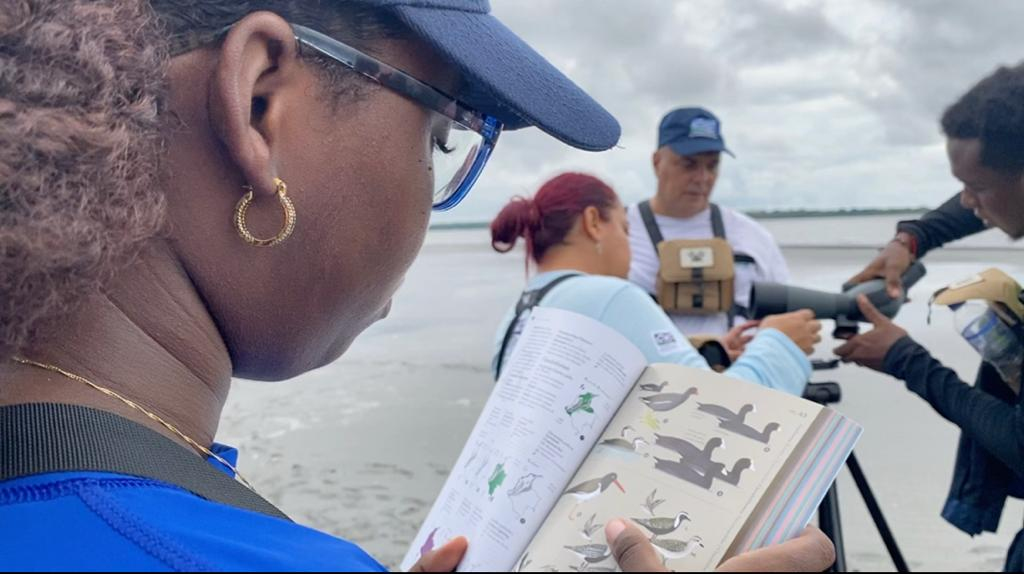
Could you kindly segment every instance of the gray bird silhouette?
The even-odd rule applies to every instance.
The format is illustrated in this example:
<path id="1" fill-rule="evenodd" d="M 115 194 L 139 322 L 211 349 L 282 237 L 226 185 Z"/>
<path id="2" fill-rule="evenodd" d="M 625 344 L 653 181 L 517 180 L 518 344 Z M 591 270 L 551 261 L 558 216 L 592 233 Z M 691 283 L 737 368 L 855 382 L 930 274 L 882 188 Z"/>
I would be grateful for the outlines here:
<path id="1" fill-rule="evenodd" d="M 647 396 L 640 399 L 643 402 L 651 409 L 658 412 L 670 411 L 685 403 L 691 396 L 699 394 L 697 388 L 692 387 L 683 393 L 664 393 Z"/>
<path id="2" fill-rule="evenodd" d="M 735 421 L 742 424 L 748 414 L 756 411 L 754 405 L 750 404 L 743 405 L 737 413 L 727 408 L 719 405 L 708 403 L 698 403 L 698 411 L 706 413 L 718 418 L 721 423 L 731 421 Z"/>

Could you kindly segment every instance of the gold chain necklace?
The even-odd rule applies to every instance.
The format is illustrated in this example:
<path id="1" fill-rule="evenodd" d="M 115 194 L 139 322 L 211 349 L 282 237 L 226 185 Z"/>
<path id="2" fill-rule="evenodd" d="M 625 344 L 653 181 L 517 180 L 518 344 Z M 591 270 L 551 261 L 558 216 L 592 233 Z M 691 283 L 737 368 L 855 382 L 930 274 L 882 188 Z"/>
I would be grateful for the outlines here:
<path id="1" fill-rule="evenodd" d="M 43 363 L 20 357 L 11 357 L 15 362 L 57 373 L 67 378 L 84 384 L 104 394 L 120 401 L 131 408 L 139 411 L 177 436 L 198 451 L 207 456 L 214 459 L 232 471 L 239 482 L 255 493 L 255 489 L 238 471 L 231 463 L 186 435 L 164 419 L 133 401 L 112 390 L 96 384 L 84 377 L 69 372 L 51 364 Z"/>

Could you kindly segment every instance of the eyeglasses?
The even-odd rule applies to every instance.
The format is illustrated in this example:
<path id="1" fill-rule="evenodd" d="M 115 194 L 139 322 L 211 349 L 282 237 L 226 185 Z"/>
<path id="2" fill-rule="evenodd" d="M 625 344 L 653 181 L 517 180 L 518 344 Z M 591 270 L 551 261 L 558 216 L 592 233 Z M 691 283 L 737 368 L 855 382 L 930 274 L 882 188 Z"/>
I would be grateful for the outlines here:
<path id="1" fill-rule="evenodd" d="M 301 50 L 305 48 L 327 57 L 369 78 L 385 87 L 439 115 L 441 120 L 436 125 L 432 145 L 433 174 L 434 178 L 433 210 L 446 211 L 453 208 L 463 200 L 477 180 L 493 150 L 502 129 L 502 123 L 496 118 L 474 111 L 429 85 L 395 68 L 335 39 L 303 26 L 292 24 L 295 36 Z"/>

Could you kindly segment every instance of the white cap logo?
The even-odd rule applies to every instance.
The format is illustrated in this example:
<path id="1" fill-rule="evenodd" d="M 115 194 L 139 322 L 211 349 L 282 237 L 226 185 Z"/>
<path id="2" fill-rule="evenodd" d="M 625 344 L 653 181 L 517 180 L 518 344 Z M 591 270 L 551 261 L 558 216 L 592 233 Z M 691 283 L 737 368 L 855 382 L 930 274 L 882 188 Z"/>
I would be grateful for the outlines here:
<path id="1" fill-rule="evenodd" d="M 689 137 L 696 138 L 719 139 L 718 130 L 718 122 L 714 119 L 702 117 L 698 117 L 691 121 L 690 126 Z"/>

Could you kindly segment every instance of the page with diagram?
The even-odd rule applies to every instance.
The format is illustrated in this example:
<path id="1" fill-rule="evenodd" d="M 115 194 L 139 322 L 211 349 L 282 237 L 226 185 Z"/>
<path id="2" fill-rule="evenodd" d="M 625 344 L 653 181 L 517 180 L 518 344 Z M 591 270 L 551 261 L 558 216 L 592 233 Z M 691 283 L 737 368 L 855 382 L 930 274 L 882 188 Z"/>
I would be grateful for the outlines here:
<path id="1" fill-rule="evenodd" d="M 707 371 L 660 363 L 647 369 L 552 510 L 535 538 L 516 564 L 515 571 L 616 571 L 616 564 L 604 539 L 603 523 L 614 518 L 630 518 L 644 530 L 669 568 L 680 571 L 713 569 L 729 553 L 783 541 L 804 527 L 860 434 L 860 427 L 818 404 Z M 622 488 L 601 487 L 612 476 Z"/>
<path id="2" fill-rule="evenodd" d="M 459 569 L 463 571 L 510 571 L 535 533 L 646 367 L 644 355 L 619 333 L 588 317 L 558 309 L 535 308 L 519 341 L 435 503 L 401 566 L 407 571 L 421 555 L 461 534 L 472 541 Z M 619 488 L 613 477 L 605 477 L 600 484 L 601 490 Z"/>

